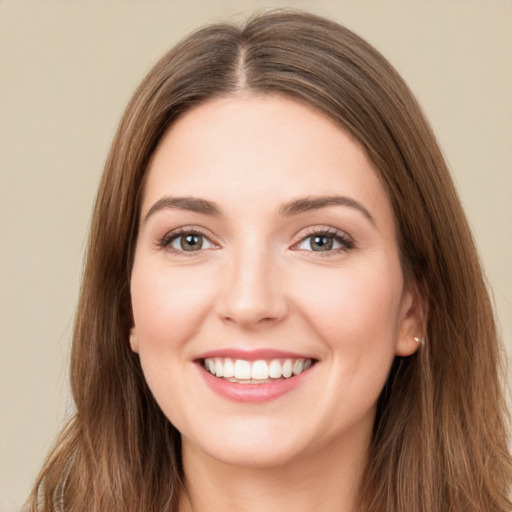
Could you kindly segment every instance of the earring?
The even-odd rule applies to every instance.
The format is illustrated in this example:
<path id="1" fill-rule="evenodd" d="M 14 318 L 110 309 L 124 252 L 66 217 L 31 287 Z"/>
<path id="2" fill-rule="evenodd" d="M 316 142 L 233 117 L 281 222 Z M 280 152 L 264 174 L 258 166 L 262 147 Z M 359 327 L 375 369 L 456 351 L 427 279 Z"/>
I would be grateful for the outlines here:
<path id="1" fill-rule="evenodd" d="M 424 338 L 422 337 L 415 337 L 413 338 L 418 344 L 418 345 L 422 346 L 424 342 Z"/>

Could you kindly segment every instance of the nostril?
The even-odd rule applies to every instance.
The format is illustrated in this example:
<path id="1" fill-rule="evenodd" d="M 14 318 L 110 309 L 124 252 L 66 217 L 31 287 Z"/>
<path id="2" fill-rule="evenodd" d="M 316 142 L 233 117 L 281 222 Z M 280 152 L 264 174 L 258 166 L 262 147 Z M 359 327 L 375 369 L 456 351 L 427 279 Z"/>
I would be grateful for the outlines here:
<path id="1" fill-rule="evenodd" d="M 279 317 L 262 316 L 257 314 L 249 313 L 239 313 L 227 314 L 223 316 L 223 320 L 228 323 L 232 323 L 237 324 L 243 326 L 255 326 L 268 326 L 272 324 L 276 323 L 280 321 Z"/>

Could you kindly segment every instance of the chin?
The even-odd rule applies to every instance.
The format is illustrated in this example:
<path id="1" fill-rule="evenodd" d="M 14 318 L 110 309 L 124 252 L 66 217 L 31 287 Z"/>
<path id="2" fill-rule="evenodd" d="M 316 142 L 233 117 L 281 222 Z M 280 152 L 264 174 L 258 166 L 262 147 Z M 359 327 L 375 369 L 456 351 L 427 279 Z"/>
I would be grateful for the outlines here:
<path id="1" fill-rule="evenodd" d="M 300 458 L 305 453 L 307 445 L 298 433 L 288 432 L 284 437 L 282 433 L 288 430 L 281 428 L 266 428 L 262 425 L 248 425 L 247 423 L 235 432 L 231 429 L 227 429 L 219 436 L 215 435 L 214 429 L 205 436 L 197 436 L 198 441 L 191 440 L 183 437 L 183 455 L 185 459 L 194 451 L 194 455 L 203 454 L 207 457 L 225 465 L 247 468 L 260 469 L 284 466 Z"/>
<path id="2" fill-rule="evenodd" d="M 297 450 L 274 446 L 260 446 L 253 443 L 245 443 L 243 444 L 232 444 L 228 447 L 218 447 L 204 452 L 212 459 L 222 464 L 230 466 L 248 469 L 270 469 L 285 466 L 291 463 L 299 457 Z"/>

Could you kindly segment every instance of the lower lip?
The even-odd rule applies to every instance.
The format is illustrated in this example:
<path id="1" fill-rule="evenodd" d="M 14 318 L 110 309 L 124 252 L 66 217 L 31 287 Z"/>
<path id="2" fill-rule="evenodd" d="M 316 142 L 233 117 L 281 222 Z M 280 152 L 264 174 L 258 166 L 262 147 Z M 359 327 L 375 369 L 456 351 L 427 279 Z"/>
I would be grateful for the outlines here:
<path id="1" fill-rule="evenodd" d="M 216 393 L 224 398 L 237 402 L 246 403 L 261 403 L 271 401 L 287 393 L 292 391 L 302 384 L 308 376 L 312 367 L 300 374 L 286 379 L 279 379 L 272 382 L 257 384 L 244 384 L 232 382 L 214 376 L 208 372 L 198 363 L 199 371 L 206 384 Z"/>

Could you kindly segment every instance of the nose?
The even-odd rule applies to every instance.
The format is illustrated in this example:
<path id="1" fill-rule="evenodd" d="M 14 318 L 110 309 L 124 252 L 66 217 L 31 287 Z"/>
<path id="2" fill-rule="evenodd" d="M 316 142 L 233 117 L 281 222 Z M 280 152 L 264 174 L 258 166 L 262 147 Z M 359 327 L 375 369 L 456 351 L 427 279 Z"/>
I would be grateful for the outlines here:
<path id="1" fill-rule="evenodd" d="M 285 318 L 288 312 L 288 305 L 282 273 L 270 255 L 260 247 L 259 250 L 249 250 L 235 254 L 229 263 L 229 268 L 223 278 L 223 292 L 218 303 L 218 314 L 222 321 L 231 323 L 247 329 L 256 329 L 266 326 L 277 324 Z"/>

